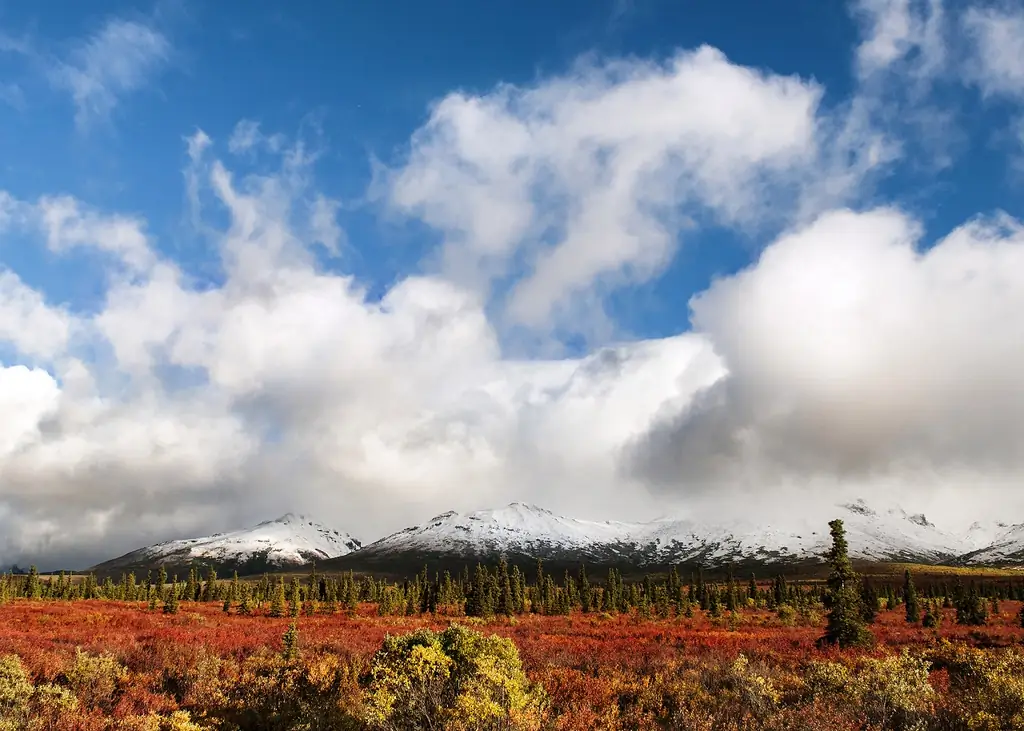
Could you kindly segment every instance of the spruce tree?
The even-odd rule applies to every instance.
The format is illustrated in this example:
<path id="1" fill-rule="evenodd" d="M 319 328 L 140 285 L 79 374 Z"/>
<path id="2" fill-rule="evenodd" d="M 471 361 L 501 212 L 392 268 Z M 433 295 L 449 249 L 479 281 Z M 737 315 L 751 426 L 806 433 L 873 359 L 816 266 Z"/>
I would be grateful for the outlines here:
<path id="1" fill-rule="evenodd" d="M 863 608 L 854 570 L 848 555 L 848 547 L 842 520 L 836 519 L 829 523 L 832 540 L 832 546 L 828 555 L 828 560 L 831 570 L 827 583 L 826 605 L 829 611 L 825 634 L 820 641 L 829 644 L 837 644 L 841 647 L 849 647 L 867 644 L 872 639 L 863 621 Z"/>
<path id="2" fill-rule="evenodd" d="M 283 577 L 280 578 L 276 588 L 273 593 L 269 610 L 268 616 L 276 618 L 283 617 L 285 612 L 286 599 L 284 582 Z"/>
<path id="3" fill-rule="evenodd" d="M 578 580 L 579 584 L 579 589 L 581 608 L 582 613 L 589 613 L 591 610 L 591 588 L 589 580 L 586 573 L 585 566 L 581 566 Z"/>
<path id="4" fill-rule="evenodd" d="M 245 616 L 251 615 L 252 611 L 250 600 L 250 591 L 246 588 L 242 588 L 241 593 L 241 597 L 238 608 L 238 615 Z"/>
<path id="5" fill-rule="evenodd" d="M 506 560 L 502 557 L 499 564 L 498 578 L 499 586 L 499 593 L 497 605 L 497 613 L 506 616 L 512 616 L 513 610 L 511 579 Z"/>
<path id="6" fill-rule="evenodd" d="M 920 606 L 917 591 L 912 578 L 911 573 L 908 568 L 904 575 L 904 596 L 906 616 L 907 623 L 917 623 L 920 618 Z"/>
<path id="7" fill-rule="evenodd" d="M 28 599 L 39 599 L 42 593 L 41 584 L 36 566 L 31 564 L 26 581 L 26 585 L 25 594 Z"/>
<path id="8" fill-rule="evenodd" d="M 213 601 L 215 594 L 217 579 L 217 574 L 213 567 L 209 568 L 207 578 L 202 590 L 201 599 L 204 602 L 208 602 Z"/>
<path id="9" fill-rule="evenodd" d="M 878 602 L 879 600 L 877 592 L 873 585 L 865 579 L 862 583 L 861 598 L 863 609 L 863 617 L 865 622 L 870 624 L 875 622 L 877 616 Z"/>
<path id="10" fill-rule="evenodd" d="M 288 603 L 289 616 L 293 618 L 298 617 L 300 608 L 301 596 L 301 588 L 297 577 L 293 577 L 291 581 Z"/>
<path id="11" fill-rule="evenodd" d="M 166 598 L 163 607 L 163 612 L 166 614 L 176 614 L 179 608 L 178 587 L 177 582 L 174 582 L 168 590 Z"/>
<path id="12" fill-rule="evenodd" d="M 958 592 L 959 596 L 956 601 L 957 624 L 979 626 L 987 623 L 987 611 L 985 602 L 979 594 L 976 585 L 972 584 L 969 591 L 965 593 L 961 588 Z"/>
<path id="13" fill-rule="evenodd" d="M 299 635 L 297 623 L 293 621 L 289 626 L 282 638 L 283 650 L 282 654 L 284 659 L 289 661 L 295 659 L 298 655 L 298 645 Z"/>

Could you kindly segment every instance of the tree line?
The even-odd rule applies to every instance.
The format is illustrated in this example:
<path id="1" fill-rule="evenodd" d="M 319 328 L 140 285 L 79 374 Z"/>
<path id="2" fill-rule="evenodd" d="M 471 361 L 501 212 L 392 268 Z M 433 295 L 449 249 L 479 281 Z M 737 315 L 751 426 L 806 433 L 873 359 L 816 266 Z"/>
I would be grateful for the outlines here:
<path id="1" fill-rule="evenodd" d="M 146 603 L 150 610 L 176 613 L 182 603 L 219 603 L 224 611 L 243 615 L 266 614 L 273 617 L 354 612 L 360 604 L 375 604 L 379 615 L 447 614 L 481 617 L 524 614 L 565 615 L 575 612 L 635 613 L 642 618 L 692 617 L 697 610 L 714 618 L 745 609 L 777 610 L 780 617 L 811 613 L 816 608 L 827 609 L 832 633 L 854 642 L 860 629 L 874 621 L 879 611 L 894 611 L 902 607 L 908 622 L 934 627 L 941 621 L 942 608 L 955 608 L 959 624 L 984 624 L 1002 599 L 1024 601 L 1024 581 L 934 581 L 919 590 L 908 570 L 901 582 L 875 582 L 856 576 L 851 567 L 840 520 L 838 545 L 833 521 L 832 573 L 826 583 L 791 581 L 781 574 L 762 582 L 753 575 L 742 581 L 730 574 L 723 580 L 708 580 L 699 568 L 684 581 L 677 569 L 627 582 L 618 569 L 610 568 L 599 578 L 592 578 L 584 567 L 555 577 L 539 559 L 531 576 L 503 559 L 493 566 L 464 567 L 462 571 L 429 574 L 426 568 L 410 579 L 396 582 L 367 576 L 318 574 L 314 567 L 306 578 L 263 575 L 259 580 L 221 579 L 211 567 L 203 576 L 199 568 L 192 567 L 184 580 L 169 576 L 163 567 L 140 578 L 127 571 L 116 581 L 110 577 L 99 583 L 93 574 L 41 577 L 33 566 L 26 575 L 0 574 L 0 602 L 21 598 L 40 600 L 111 600 Z"/>

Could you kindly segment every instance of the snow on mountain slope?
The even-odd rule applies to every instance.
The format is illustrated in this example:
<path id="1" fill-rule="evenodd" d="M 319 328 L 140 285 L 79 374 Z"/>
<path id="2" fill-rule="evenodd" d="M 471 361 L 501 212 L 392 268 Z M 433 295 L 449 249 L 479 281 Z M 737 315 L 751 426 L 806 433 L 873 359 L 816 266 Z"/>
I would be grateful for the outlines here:
<path id="1" fill-rule="evenodd" d="M 1024 523 L 1010 526 L 999 524 L 1003 529 L 988 545 L 964 556 L 964 560 L 969 563 L 990 565 L 1009 564 L 1024 564 Z"/>
<path id="2" fill-rule="evenodd" d="M 716 524 L 686 520 L 665 520 L 650 524 L 648 536 L 659 547 L 658 556 L 663 560 L 681 561 L 699 559 L 713 564 L 733 560 L 786 561 L 813 560 L 823 555 L 832 543 L 827 523 L 833 517 L 843 518 L 852 557 L 867 560 L 912 560 L 933 562 L 949 559 L 961 552 L 957 537 L 942 531 L 927 521 L 923 515 L 912 515 L 895 506 L 882 510 L 873 509 L 861 501 L 836 506 L 831 515 L 813 519 L 806 516 L 789 518 L 785 523 L 751 518 Z"/>
<path id="3" fill-rule="evenodd" d="M 716 524 L 692 519 L 663 519 L 647 523 L 599 522 L 562 517 L 532 505 L 513 503 L 503 508 L 461 514 L 454 512 L 443 513 L 422 526 L 411 527 L 366 546 L 359 555 L 376 556 L 423 553 L 474 556 L 502 553 L 608 559 L 620 558 L 643 563 L 698 561 L 711 565 L 736 561 L 785 562 L 818 559 L 831 543 L 826 519 L 794 518 L 783 524 L 750 518 Z M 961 540 L 929 523 L 922 515 L 910 515 L 898 507 L 876 510 L 859 501 L 836 507 L 833 517 L 843 517 L 852 556 L 872 560 L 909 560 L 935 562 L 951 559 L 963 552 Z"/>
<path id="4" fill-rule="evenodd" d="M 167 541 L 139 549 L 100 566 L 107 569 L 123 566 L 154 566 L 160 564 L 187 565 L 195 561 L 231 565 L 243 565 L 255 562 L 272 567 L 300 566 L 314 560 L 324 560 L 341 556 L 359 549 L 361 543 L 348 534 L 327 528 L 306 517 L 289 513 L 275 520 L 263 522 L 252 528 L 198 538 Z"/>
<path id="5" fill-rule="evenodd" d="M 464 515 L 452 511 L 436 516 L 423 526 L 411 527 L 368 545 L 362 551 L 378 554 L 406 552 L 439 553 L 466 555 L 513 552 L 535 555 L 544 555 L 553 551 L 575 552 L 586 555 L 610 545 L 626 542 L 636 526 L 626 523 L 588 521 L 563 517 L 535 506 L 514 502 L 503 508 L 477 511 Z"/>

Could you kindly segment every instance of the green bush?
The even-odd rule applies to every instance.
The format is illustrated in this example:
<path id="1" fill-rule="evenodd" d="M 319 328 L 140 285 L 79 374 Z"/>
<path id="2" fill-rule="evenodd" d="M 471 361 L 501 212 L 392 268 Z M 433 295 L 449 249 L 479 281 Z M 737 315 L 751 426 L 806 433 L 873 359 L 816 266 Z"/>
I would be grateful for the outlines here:
<path id="1" fill-rule="evenodd" d="M 522 668 L 517 648 L 510 640 L 493 635 L 489 637 L 459 625 L 453 625 L 440 634 L 425 629 L 397 637 L 387 637 L 373 659 L 370 683 L 365 695 L 366 718 L 372 727 L 393 731 L 429 728 L 484 731 L 502 729 L 525 731 L 540 728 L 546 701 L 541 690 L 529 683 Z"/>

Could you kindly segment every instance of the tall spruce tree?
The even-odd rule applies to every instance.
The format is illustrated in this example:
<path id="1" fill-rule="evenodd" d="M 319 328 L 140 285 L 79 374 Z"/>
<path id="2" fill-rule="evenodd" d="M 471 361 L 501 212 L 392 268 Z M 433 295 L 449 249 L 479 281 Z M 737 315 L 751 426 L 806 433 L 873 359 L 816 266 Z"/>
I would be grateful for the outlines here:
<path id="1" fill-rule="evenodd" d="M 918 595 L 909 568 L 904 573 L 904 588 L 905 614 L 907 623 L 917 623 L 920 618 L 920 605 Z"/>
<path id="2" fill-rule="evenodd" d="M 284 579 L 280 578 L 272 596 L 268 616 L 276 618 L 283 617 L 285 612 L 285 607 L 286 601 Z"/>
<path id="3" fill-rule="evenodd" d="M 836 519 L 829 523 L 832 540 L 832 546 L 828 554 L 828 561 L 831 567 L 827 583 L 828 590 L 824 601 L 829 611 L 825 634 L 820 641 L 827 644 L 837 644 L 841 647 L 849 647 L 867 644 L 872 638 L 864 623 L 862 603 L 856 575 L 848 554 L 848 547 L 842 520 Z"/>

